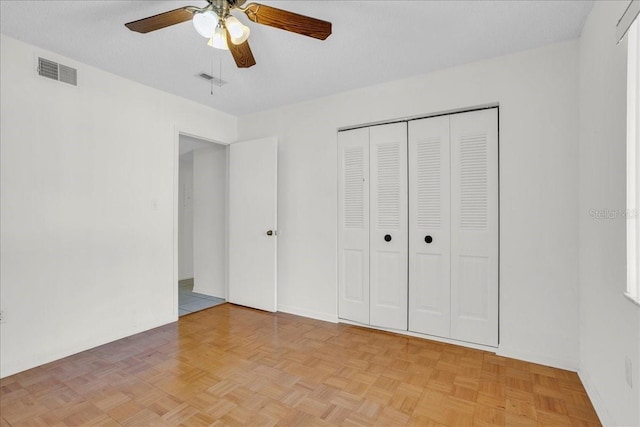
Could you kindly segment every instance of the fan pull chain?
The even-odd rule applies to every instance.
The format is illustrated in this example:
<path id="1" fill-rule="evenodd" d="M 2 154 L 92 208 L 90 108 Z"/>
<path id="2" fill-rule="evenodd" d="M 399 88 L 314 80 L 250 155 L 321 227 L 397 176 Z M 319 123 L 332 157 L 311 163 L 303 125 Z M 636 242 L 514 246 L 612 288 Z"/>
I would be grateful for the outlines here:
<path id="1" fill-rule="evenodd" d="M 213 49 L 211 49 L 211 76 L 213 77 L 213 60 L 215 56 L 214 52 L 213 54 Z M 213 80 L 215 80 L 212 77 L 211 82 L 211 96 L 213 96 Z"/>
<path id="2" fill-rule="evenodd" d="M 214 76 L 214 64 L 215 54 L 216 53 L 212 52 L 211 63 L 211 75 L 212 77 L 210 81 L 210 94 L 213 95 L 214 93 L 214 82 L 216 79 Z M 221 87 L 222 85 L 222 59 L 223 58 L 219 57 L 219 70 L 217 87 Z"/>

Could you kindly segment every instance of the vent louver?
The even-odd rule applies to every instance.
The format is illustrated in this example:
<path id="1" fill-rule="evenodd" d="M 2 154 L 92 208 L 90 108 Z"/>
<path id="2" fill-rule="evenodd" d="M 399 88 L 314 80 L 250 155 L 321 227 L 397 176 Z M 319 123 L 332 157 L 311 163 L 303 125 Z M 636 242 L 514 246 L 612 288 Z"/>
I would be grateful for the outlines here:
<path id="1" fill-rule="evenodd" d="M 221 86 L 225 85 L 229 82 L 220 79 L 203 72 L 203 73 L 198 74 L 197 77 L 201 78 L 209 82 L 211 82 L 215 85 L 220 87 Z"/>
<path id="2" fill-rule="evenodd" d="M 38 58 L 38 74 L 41 76 L 76 86 L 77 86 L 77 70 L 73 68 L 42 58 Z"/>
<path id="3" fill-rule="evenodd" d="M 52 61 L 47 60 L 42 58 L 39 58 L 38 68 L 38 72 L 40 76 L 46 77 L 51 79 L 58 80 L 58 64 Z"/>

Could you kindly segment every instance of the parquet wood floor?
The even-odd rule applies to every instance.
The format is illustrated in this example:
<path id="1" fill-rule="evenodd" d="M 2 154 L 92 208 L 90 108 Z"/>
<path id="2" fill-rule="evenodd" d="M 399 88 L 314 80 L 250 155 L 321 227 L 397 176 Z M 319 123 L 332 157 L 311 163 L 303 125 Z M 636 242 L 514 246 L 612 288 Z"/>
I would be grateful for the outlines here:
<path id="1" fill-rule="evenodd" d="M 601 424 L 576 373 L 497 356 L 487 352 L 346 325 L 328 323 L 280 313 L 275 314 L 224 304 L 180 318 L 178 322 L 114 342 L 1 380 L 0 384 L 1 426 L 242 426 L 372 426 L 596 426 Z"/>

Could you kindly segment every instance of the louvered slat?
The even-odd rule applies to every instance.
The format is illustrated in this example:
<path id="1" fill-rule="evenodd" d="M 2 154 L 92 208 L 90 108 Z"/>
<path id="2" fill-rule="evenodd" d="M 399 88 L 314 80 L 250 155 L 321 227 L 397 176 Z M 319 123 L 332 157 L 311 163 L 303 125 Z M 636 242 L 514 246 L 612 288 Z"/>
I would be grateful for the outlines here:
<path id="1" fill-rule="evenodd" d="M 58 80 L 58 63 L 42 58 L 38 58 L 38 75 L 49 78 L 54 80 Z"/>
<path id="2" fill-rule="evenodd" d="M 398 144 L 394 143 L 380 144 L 377 147 L 377 157 L 378 161 L 377 165 L 378 183 L 377 193 L 378 197 L 378 227 L 381 229 L 398 229 L 400 226 L 400 153 L 400 148 Z"/>
<path id="3" fill-rule="evenodd" d="M 352 147 L 344 149 L 344 226 L 348 228 L 364 228 L 364 202 L 363 147 Z"/>
<path id="4" fill-rule="evenodd" d="M 73 68 L 60 64 L 59 65 L 59 81 L 73 85 L 77 85 L 77 70 Z"/>
<path id="5" fill-rule="evenodd" d="M 431 139 L 416 143 L 417 159 L 417 224 L 420 229 L 436 228 L 440 228 L 441 210 L 441 141 L 438 139 Z"/>
<path id="6" fill-rule="evenodd" d="M 486 229 L 487 225 L 488 192 L 487 161 L 487 139 L 485 134 L 471 135 L 462 136 L 460 143 L 460 225 L 462 229 L 474 229 L 479 230 Z"/>

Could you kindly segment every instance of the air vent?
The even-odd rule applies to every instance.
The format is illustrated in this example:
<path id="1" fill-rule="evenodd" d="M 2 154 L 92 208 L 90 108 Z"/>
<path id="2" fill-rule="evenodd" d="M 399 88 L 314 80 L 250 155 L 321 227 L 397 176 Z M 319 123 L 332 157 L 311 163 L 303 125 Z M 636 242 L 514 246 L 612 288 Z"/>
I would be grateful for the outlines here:
<path id="1" fill-rule="evenodd" d="M 73 68 L 42 58 L 38 58 L 38 74 L 41 76 L 56 80 L 76 86 L 77 86 L 77 70 Z"/>
<path id="2" fill-rule="evenodd" d="M 203 73 L 198 74 L 197 77 L 201 78 L 207 81 L 212 83 L 217 86 L 222 86 L 227 84 L 228 82 L 215 77 L 203 72 Z"/>

